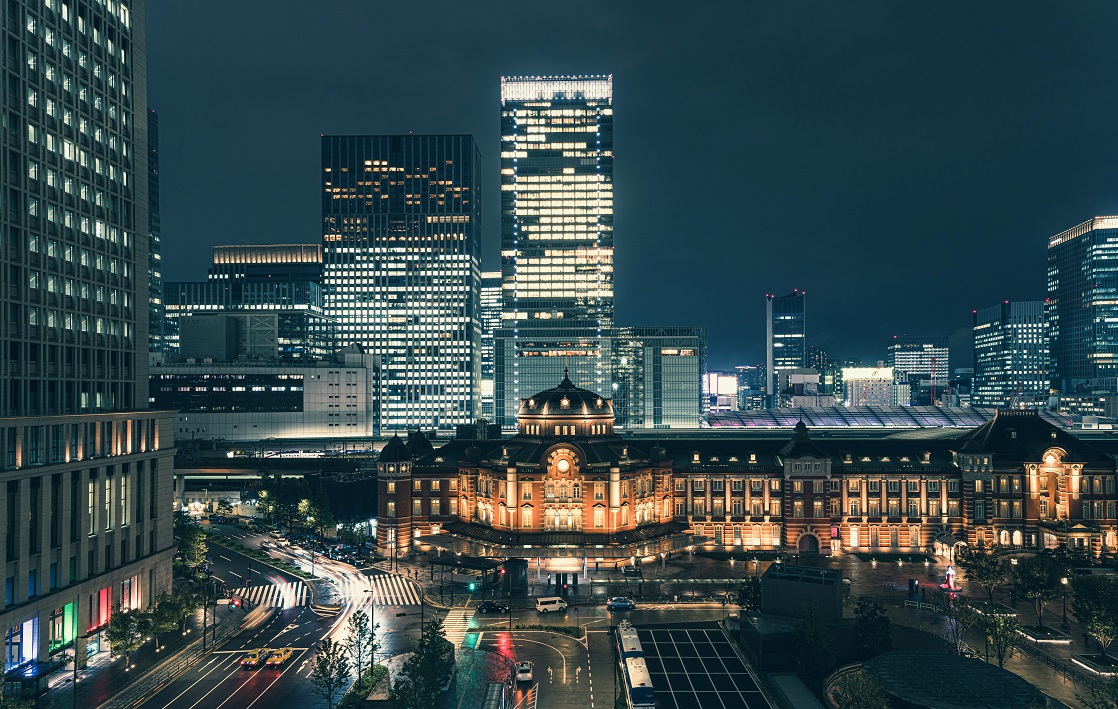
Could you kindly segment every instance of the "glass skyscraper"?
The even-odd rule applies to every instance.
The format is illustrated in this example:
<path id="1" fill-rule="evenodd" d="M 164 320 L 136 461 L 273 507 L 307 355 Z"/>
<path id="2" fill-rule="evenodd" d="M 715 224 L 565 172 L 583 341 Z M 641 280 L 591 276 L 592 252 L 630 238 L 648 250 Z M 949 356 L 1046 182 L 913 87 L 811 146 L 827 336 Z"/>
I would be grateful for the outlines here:
<path id="1" fill-rule="evenodd" d="M 1066 395 L 1086 394 L 1103 390 L 1114 392 L 1114 379 L 1118 374 L 1118 215 L 1093 218 L 1050 238 L 1048 248 L 1048 296 L 1047 309 L 1049 330 L 1052 385 L 1059 392 Z"/>
<path id="2" fill-rule="evenodd" d="M 501 271 L 490 271 L 481 273 L 480 304 L 481 340 L 481 415 L 489 421 L 493 422 L 494 410 L 493 398 L 494 386 L 494 334 L 500 328 L 502 307 L 501 286 Z"/>
<path id="3" fill-rule="evenodd" d="M 1042 301 L 1008 301 L 973 312 L 974 349 L 974 377 L 971 395 L 972 406 L 1006 408 L 1011 404 L 1023 407 L 1046 406 L 1049 397 L 1048 344 L 1045 305 Z"/>
<path id="4" fill-rule="evenodd" d="M 615 332 L 613 353 L 614 359 L 614 382 L 612 398 L 616 425 L 628 429 L 651 428 L 698 428 L 704 412 L 703 382 L 705 374 L 706 335 L 704 327 L 619 327 Z"/>
<path id="5" fill-rule="evenodd" d="M 501 77 L 502 330 L 495 339 L 495 419 L 503 427 L 513 427 L 521 398 L 558 385 L 567 367 L 573 383 L 595 391 L 606 391 L 611 383 L 611 333 L 614 319 L 613 148 L 612 76 L 567 76 L 559 77 Z"/>
<path id="6" fill-rule="evenodd" d="M 806 294 L 797 289 L 785 296 L 766 295 L 766 371 L 768 387 L 768 407 L 773 408 L 779 407 L 780 395 L 778 387 L 780 370 L 804 368 L 806 359 Z"/>
<path id="7" fill-rule="evenodd" d="M 449 428 L 474 421 L 479 407 L 480 357 L 480 156 L 472 135 L 411 135 L 384 136 L 323 136 L 322 141 L 322 195 L 324 282 L 327 314 L 336 321 L 338 345 L 360 343 L 369 353 L 382 356 L 382 428 Z"/>

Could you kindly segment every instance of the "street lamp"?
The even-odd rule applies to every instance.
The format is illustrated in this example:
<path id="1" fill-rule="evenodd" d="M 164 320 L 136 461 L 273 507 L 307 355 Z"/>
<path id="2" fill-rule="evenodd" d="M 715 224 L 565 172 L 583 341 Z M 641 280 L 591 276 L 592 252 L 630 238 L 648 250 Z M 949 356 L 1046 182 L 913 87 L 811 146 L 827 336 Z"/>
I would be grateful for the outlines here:
<path id="1" fill-rule="evenodd" d="M 315 574 L 315 548 L 317 540 L 312 538 L 309 545 L 311 549 L 311 575 L 313 580 Z M 308 515 L 306 519 L 308 524 L 313 527 L 314 519 L 315 519 L 313 515 Z"/>
<path id="2" fill-rule="evenodd" d="M 1011 597 L 1012 603 L 1015 609 L 1017 604 L 1016 587 L 1016 577 L 1018 560 L 1015 556 L 1010 559 L 1012 574 L 1012 584 Z"/>
<path id="3" fill-rule="evenodd" d="M 1063 619 L 1062 621 L 1065 626 L 1067 625 L 1067 593 L 1068 577 L 1062 577 L 1061 582 L 1063 589 L 1063 593 L 1062 597 L 1063 603 Z"/>

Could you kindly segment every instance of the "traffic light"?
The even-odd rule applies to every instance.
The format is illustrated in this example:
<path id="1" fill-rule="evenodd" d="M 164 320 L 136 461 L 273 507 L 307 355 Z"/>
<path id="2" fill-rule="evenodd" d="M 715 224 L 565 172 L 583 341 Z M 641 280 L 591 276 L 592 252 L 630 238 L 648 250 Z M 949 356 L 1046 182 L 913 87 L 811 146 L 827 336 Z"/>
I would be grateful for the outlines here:
<path id="1" fill-rule="evenodd" d="M 469 585 L 469 591 L 473 593 L 476 589 L 476 583 L 474 582 L 470 582 Z"/>

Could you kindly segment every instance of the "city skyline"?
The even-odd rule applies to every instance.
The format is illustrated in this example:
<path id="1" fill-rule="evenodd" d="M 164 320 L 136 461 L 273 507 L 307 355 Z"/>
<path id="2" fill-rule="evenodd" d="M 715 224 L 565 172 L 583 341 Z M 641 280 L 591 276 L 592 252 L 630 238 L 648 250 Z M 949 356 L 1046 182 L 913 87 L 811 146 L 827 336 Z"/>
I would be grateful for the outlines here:
<path id="1" fill-rule="evenodd" d="M 498 169 L 497 76 L 511 74 L 614 73 L 618 107 L 617 276 L 617 321 L 707 326 L 712 369 L 764 360 L 764 311 L 757 296 L 798 287 L 813 294 L 814 341 L 841 358 L 880 359 L 883 339 L 900 331 L 949 336 L 961 367 L 969 360 L 970 311 L 994 302 L 1043 298 L 1045 244 L 1050 235 L 1118 207 L 1110 188 L 1110 157 L 1118 147 L 1104 125 L 1108 95 L 1096 111 L 1075 112 L 1076 132 L 1059 129 L 1078 97 L 1101 79 L 1101 28 L 1113 25 L 1114 8 L 1017 8 L 1009 20 L 996 7 L 973 9 L 964 28 L 940 7 L 924 12 L 879 4 L 856 16 L 832 8 L 703 8 L 684 14 L 664 4 L 639 11 L 575 4 L 560 17 L 532 7 L 510 19 L 448 8 L 436 24 L 404 7 L 387 10 L 389 24 L 423 23 L 440 39 L 464 26 L 483 51 L 430 53 L 405 75 L 363 76 L 361 97 L 343 89 L 364 63 L 365 49 L 348 49 L 328 80 L 301 81 L 297 107 L 278 89 L 316 65 L 307 57 L 334 41 L 338 47 L 367 47 L 345 39 L 369 17 L 359 8 L 324 15 L 279 4 L 233 8 L 222 25 L 206 27 L 195 8 L 153 7 L 153 107 L 160 111 L 164 278 L 182 281 L 206 259 L 188 246 L 200 242 L 313 242 L 318 218 L 303 175 L 317 160 L 315 138 L 322 133 L 473 133 L 482 155 L 484 193 L 497 195 Z M 733 163 L 732 178 L 669 178 L 659 167 L 658 143 L 667 135 L 694 137 L 676 159 L 680 175 L 718 175 Z M 935 289 L 932 299 L 914 284 L 940 282 L 997 255 L 1001 266 L 963 289 Z M 306 41 L 279 56 L 239 32 L 250 20 L 265 40 L 299 25 Z M 496 269 L 499 238 L 496 199 L 485 204 L 482 269 Z M 582 15 L 595 20 L 562 41 L 518 32 L 518 28 L 555 22 L 566 28 Z M 207 166 L 226 158 L 245 167 L 250 179 L 234 184 Z M 673 289 L 646 289 L 647 273 L 671 264 Z M 254 87 L 218 69 L 226 65 L 253 66 Z M 188 37 L 211 37 L 214 51 L 198 58 Z M 755 271 L 746 290 L 723 263 Z M 736 72 L 746 90 L 722 93 L 723 77 Z M 403 38 L 384 37 L 376 50 L 392 51 Z M 678 194 L 670 201 L 655 197 L 668 185 Z M 190 205 L 212 203 L 210 213 L 197 215 Z M 794 276 L 772 266 L 796 263 Z M 696 223 L 692 204 L 710 216 Z M 872 319 L 852 314 L 873 306 Z"/>

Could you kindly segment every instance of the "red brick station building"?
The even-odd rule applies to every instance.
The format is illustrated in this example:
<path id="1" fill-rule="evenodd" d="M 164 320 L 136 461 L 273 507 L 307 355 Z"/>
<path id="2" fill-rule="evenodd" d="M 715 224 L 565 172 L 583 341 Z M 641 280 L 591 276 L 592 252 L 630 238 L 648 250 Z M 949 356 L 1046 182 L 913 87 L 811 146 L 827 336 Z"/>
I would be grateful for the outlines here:
<path id="1" fill-rule="evenodd" d="M 585 572 L 588 564 L 624 563 L 678 552 L 693 546 L 730 550 L 802 553 L 925 552 L 951 558 L 958 544 L 984 543 L 1026 550 L 1066 546 L 1072 551 L 1098 556 L 1118 553 L 1117 441 L 1081 439 L 1043 419 L 1035 410 L 1006 410 L 975 429 L 923 429 L 837 435 L 810 431 L 802 422 L 792 430 L 771 429 L 760 435 L 730 435 L 706 428 L 657 440 L 615 434 L 612 400 L 574 385 L 566 376 L 558 386 L 521 401 L 517 435 L 501 440 L 451 440 L 436 449 L 421 433 L 390 440 L 378 458 L 378 552 L 389 556 L 406 555 L 417 547 L 480 557 L 530 559 L 538 569 Z"/>

